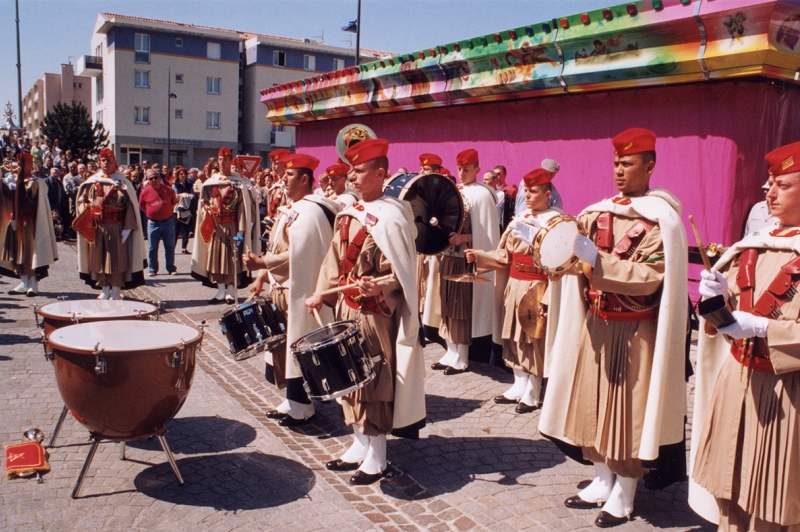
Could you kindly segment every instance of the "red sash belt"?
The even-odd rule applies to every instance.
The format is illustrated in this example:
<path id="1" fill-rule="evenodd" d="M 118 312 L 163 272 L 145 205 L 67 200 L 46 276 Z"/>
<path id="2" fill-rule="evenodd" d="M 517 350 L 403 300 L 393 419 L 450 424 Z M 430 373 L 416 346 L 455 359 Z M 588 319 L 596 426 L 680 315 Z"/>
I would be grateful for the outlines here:
<path id="1" fill-rule="evenodd" d="M 743 348 L 744 340 L 734 340 L 731 346 L 731 354 L 739 363 L 746 367 L 765 372 L 774 373 L 774 369 L 769 358 L 769 349 L 764 339 L 760 338 L 749 338 L 745 348 Z"/>
<path id="2" fill-rule="evenodd" d="M 650 297 L 628 297 L 632 301 L 627 301 L 617 294 L 603 292 L 596 290 L 589 290 L 588 296 L 590 305 L 589 309 L 591 313 L 600 318 L 611 321 L 656 321 L 658 317 L 658 304 L 650 308 L 635 310 L 631 305 L 647 305 L 647 301 L 639 301 L 643 299 L 650 299 Z"/>
<path id="3" fill-rule="evenodd" d="M 514 253 L 512 256 L 512 261 L 510 271 L 510 278 L 525 281 L 536 281 L 547 280 L 548 276 L 535 266 L 531 255 L 519 253 Z"/>
<path id="4" fill-rule="evenodd" d="M 101 212 L 101 216 L 95 216 L 95 221 L 98 223 L 103 224 L 122 223 L 124 219 L 125 215 L 124 209 L 110 208 L 103 208 Z"/>
<path id="5" fill-rule="evenodd" d="M 219 223 L 232 223 L 236 222 L 237 218 L 237 211 L 230 211 L 222 209 L 219 215 Z"/>

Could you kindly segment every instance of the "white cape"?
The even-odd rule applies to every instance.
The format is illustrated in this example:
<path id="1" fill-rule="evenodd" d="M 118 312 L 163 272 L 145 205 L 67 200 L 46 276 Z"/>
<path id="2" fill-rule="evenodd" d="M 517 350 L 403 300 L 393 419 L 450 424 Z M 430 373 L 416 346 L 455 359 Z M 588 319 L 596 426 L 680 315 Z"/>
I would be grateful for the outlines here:
<path id="1" fill-rule="evenodd" d="M 37 213 L 35 224 L 35 244 L 32 265 L 32 269 L 48 266 L 54 263 L 58 258 L 56 239 L 52 221 L 51 210 L 47 193 L 48 187 L 44 179 L 36 178 L 38 186 Z M 5 242 L 7 232 L 10 228 L 9 220 L 13 205 L 7 205 L 3 202 L 2 211 L 8 210 L 8 218 L 3 214 L 0 224 L 0 243 Z M 13 272 L 15 266 L 9 261 L 0 261 L 0 268 Z"/>

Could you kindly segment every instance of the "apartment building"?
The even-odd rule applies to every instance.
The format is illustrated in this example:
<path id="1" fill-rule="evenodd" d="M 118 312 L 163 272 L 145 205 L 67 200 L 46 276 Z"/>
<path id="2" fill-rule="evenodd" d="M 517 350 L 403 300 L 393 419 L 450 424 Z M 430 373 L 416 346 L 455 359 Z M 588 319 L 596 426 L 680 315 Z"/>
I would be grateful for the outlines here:
<path id="1" fill-rule="evenodd" d="M 43 117 L 59 103 L 82 103 L 92 115 L 91 82 L 91 77 L 75 76 L 73 65 L 69 63 L 61 65 L 61 70 L 59 74 L 47 73 L 37 80 L 23 99 L 22 106 L 23 107 L 21 125 L 31 133 L 32 138 L 42 138 L 39 127 Z"/>
<path id="2" fill-rule="evenodd" d="M 91 41 L 92 56 L 82 56 L 78 62 L 78 74 L 92 78 L 92 100 L 94 104 L 94 119 L 103 123 L 109 134 L 109 141 L 120 163 L 131 164 L 144 160 L 166 162 L 169 142 L 169 165 L 201 166 L 223 146 L 264 157 L 273 149 L 294 147 L 294 128 L 273 127 L 265 117 L 266 111 L 260 101 L 260 91 L 266 87 L 355 64 L 353 50 L 329 46 L 309 40 L 293 39 L 101 12 L 97 19 Z M 362 50 L 363 62 L 387 55 Z"/>

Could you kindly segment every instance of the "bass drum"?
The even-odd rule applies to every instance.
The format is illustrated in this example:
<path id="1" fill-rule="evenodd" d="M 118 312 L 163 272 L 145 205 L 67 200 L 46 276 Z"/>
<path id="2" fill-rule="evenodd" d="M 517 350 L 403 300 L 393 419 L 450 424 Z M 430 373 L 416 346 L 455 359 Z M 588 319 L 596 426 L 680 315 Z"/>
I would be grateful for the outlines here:
<path id="1" fill-rule="evenodd" d="M 456 185 L 447 177 L 436 174 L 421 175 L 410 173 L 396 175 L 385 185 L 384 194 L 410 203 L 413 211 L 417 234 L 415 242 L 416 252 L 426 255 L 435 255 L 445 250 L 449 245 L 449 235 L 453 232 L 460 233 L 464 220 L 464 205 L 462 197 Z"/>

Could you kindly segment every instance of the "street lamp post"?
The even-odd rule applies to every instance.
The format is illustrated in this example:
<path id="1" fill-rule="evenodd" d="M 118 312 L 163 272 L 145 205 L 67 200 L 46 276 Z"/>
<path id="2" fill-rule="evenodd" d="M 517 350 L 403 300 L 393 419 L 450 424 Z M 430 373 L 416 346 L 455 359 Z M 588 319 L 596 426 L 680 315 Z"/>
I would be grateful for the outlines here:
<path id="1" fill-rule="evenodd" d="M 358 65 L 360 64 L 360 24 L 361 4 L 361 0 L 358 0 L 357 16 L 356 20 L 350 22 L 348 26 L 342 27 L 342 31 L 356 34 L 356 45 L 355 64 Z"/>
<path id="2" fill-rule="evenodd" d="M 177 95 L 171 92 L 171 67 L 168 71 L 168 105 L 167 122 L 168 120 L 167 141 L 166 145 L 167 147 L 167 158 L 166 162 L 167 166 L 172 167 L 170 159 L 171 159 L 171 100 L 177 98 Z"/>

